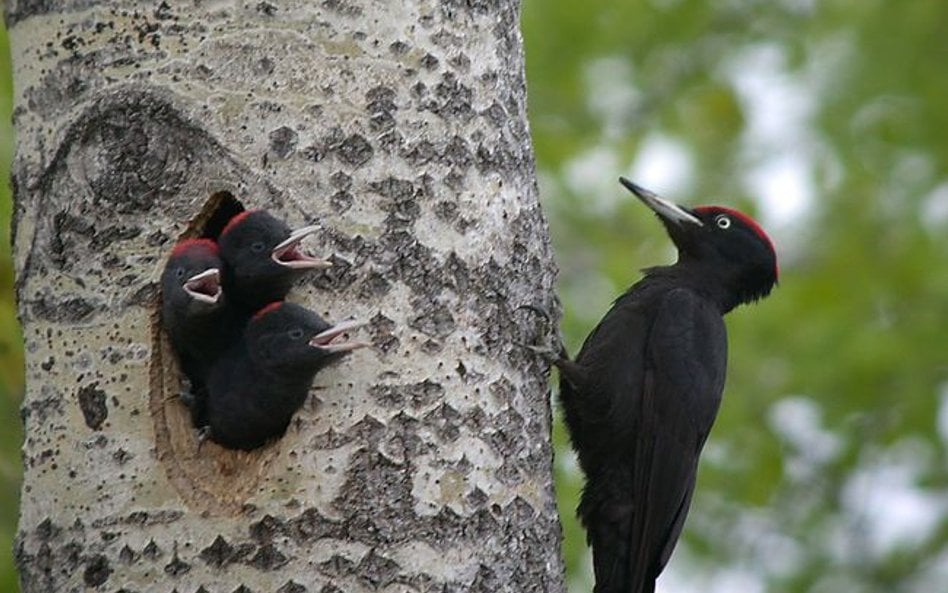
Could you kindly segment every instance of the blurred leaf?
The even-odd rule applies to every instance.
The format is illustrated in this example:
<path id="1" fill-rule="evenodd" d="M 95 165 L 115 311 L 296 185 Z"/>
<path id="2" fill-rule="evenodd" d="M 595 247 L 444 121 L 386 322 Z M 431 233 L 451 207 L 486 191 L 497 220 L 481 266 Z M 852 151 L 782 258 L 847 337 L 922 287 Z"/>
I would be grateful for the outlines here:
<path id="1" fill-rule="evenodd" d="M 0 421 L 6 428 L 0 435 L 0 590 L 15 593 L 19 588 L 13 561 L 12 547 L 18 513 L 19 489 L 22 473 L 19 451 L 22 440 L 22 428 L 18 411 L 23 389 L 23 362 L 22 341 L 16 316 L 16 306 L 13 285 L 13 270 L 10 249 L 10 231 L 12 204 L 10 193 L 9 174 L 13 148 L 13 135 L 11 122 L 12 106 L 12 89 L 11 70 L 6 29 L 0 21 L 0 181 L 0 275 Z"/>

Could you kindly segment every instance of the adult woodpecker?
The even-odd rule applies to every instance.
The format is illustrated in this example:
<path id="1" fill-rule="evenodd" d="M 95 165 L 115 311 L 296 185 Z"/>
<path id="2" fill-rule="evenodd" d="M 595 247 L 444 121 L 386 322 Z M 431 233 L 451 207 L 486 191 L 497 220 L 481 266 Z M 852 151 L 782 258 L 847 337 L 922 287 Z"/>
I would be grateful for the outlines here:
<path id="1" fill-rule="evenodd" d="M 756 222 L 742 212 L 719 206 L 702 206 L 690 209 L 675 205 L 622 177 L 619 181 L 657 214 L 677 248 L 679 260 L 673 265 L 645 269 L 643 278 L 618 298 L 587 339 L 573 362 L 562 355 L 555 363 L 560 371 L 560 392 L 566 422 L 586 480 L 578 511 L 592 546 L 596 593 L 652 593 L 680 535 L 690 505 L 700 453 L 718 411 L 726 376 L 727 340 L 723 316 L 735 307 L 767 296 L 779 279 L 774 245 Z"/>
<path id="2" fill-rule="evenodd" d="M 331 325 L 315 313 L 293 303 L 278 301 L 263 307 L 248 321 L 242 337 L 214 365 L 208 377 L 208 399 L 209 437 L 223 446 L 234 449 L 251 450 L 284 433 L 293 415 L 304 402 L 315 376 L 321 369 L 352 351 L 369 345 L 358 341 L 334 342 L 335 338 L 364 324 L 353 320 Z"/>
<path id="3" fill-rule="evenodd" d="M 224 262 L 223 287 L 229 301 L 247 317 L 268 303 L 284 298 L 300 275 L 309 270 L 331 267 L 330 261 L 306 255 L 300 248 L 300 242 L 307 236 L 316 231 L 318 227 L 308 226 L 293 231 L 283 222 L 263 210 L 248 210 L 237 215 L 228 222 L 218 238 L 221 256 Z"/>
<path id="4" fill-rule="evenodd" d="M 161 276 L 162 298 L 162 323 L 178 359 L 180 368 L 190 382 L 190 388 L 185 393 L 185 401 L 191 410 L 193 423 L 199 428 L 206 421 L 205 394 L 204 386 L 207 373 L 211 365 L 226 345 L 226 337 L 221 335 L 219 327 L 225 313 L 224 302 L 220 279 L 221 261 L 219 257 L 217 243 L 208 239 L 188 239 L 178 243 L 173 249 Z"/>

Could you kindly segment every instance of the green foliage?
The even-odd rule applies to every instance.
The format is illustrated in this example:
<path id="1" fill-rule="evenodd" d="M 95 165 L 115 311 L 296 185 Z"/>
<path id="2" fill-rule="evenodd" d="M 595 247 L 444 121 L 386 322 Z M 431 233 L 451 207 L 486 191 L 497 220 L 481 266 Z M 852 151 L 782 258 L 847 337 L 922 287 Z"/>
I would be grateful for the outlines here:
<path id="1" fill-rule="evenodd" d="M 22 432 L 18 411 L 23 389 L 23 363 L 22 340 L 17 322 L 10 245 L 11 202 L 9 179 L 9 168 L 13 147 L 13 136 L 11 123 L 12 101 L 12 82 L 6 30 L 0 22 L 0 422 L 5 428 L 0 434 L 0 590 L 15 592 L 18 588 L 12 557 L 12 544 L 16 526 L 20 482 L 22 473 L 19 454 Z"/>
<path id="2" fill-rule="evenodd" d="M 948 313 L 948 109 L 948 77 L 944 77 L 944 58 L 948 53 L 948 4 L 935 0 L 906 3 L 845 1 L 665 0 L 611 1 L 525 0 L 523 14 L 531 120 L 544 200 L 561 269 L 560 290 L 565 306 L 564 336 L 572 353 L 616 295 L 639 277 L 636 268 L 668 262 L 673 256 L 661 227 L 614 180 L 640 166 L 650 143 L 657 137 L 673 142 L 686 157 L 674 189 L 650 187 L 681 203 L 719 202 L 744 209 L 762 220 L 775 237 L 781 262 L 781 285 L 768 300 L 729 315 L 730 369 L 724 403 L 705 456 L 685 540 L 672 562 L 674 590 L 929 591 L 947 579 L 948 505 L 924 502 L 948 499 L 946 448 L 948 413 L 948 363 L 945 330 Z M 556 427 L 558 481 L 569 576 L 574 590 L 588 590 L 588 553 L 573 515 L 582 481 L 569 462 L 562 427 Z M 756 195 L 774 157 L 793 159 L 808 199 L 793 208 L 794 184 L 771 183 L 768 196 Z M 770 103 L 777 136 L 761 139 L 757 93 Z M 735 570 L 749 576 L 755 588 L 713 588 L 717 578 Z"/>

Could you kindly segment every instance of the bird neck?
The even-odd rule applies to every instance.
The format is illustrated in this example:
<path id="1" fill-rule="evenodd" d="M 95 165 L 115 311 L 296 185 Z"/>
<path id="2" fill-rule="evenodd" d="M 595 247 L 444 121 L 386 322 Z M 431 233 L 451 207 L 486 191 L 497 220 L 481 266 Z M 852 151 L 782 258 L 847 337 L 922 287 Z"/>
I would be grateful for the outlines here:
<path id="1" fill-rule="evenodd" d="M 271 365 L 257 363 L 257 379 L 266 386 L 271 398 L 287 404 L 300 405 L 305 401 L 311 387 L 314 375 L 294 368 L 278 368 Z"/>
<path id="2" fill-rule="evenodd" d="M 247 353 L 258 375 L 269 384 L 292 390 L 301 389 L 308 391 L 319 368 L 317 361 L 306 359 L 281 359 L 281 352 L 275 352 L 268 348 L 266 344 L 257 343 L 256 347 L 248 346 Z"/>
<path id="3" fill-rule="evenodd" d="M 248 316 L 267 304 L 285 298 L 295 282 L 297 276 L 291 271 L 266 269 L 259 271 L 254 275 L 239 276 L 231 270 L 226 270 L 223 276 L 222 283 L 224 291 L 232 305 L 246 312 Z"/>
<path id="4" fill-rule="evenodd" d="M 646 287 L 652 285 L 671 288 L 686 288 L 715 305 L 723 316 L 741 303 L 724 278 L 710 277 L 700 269 L 687 260 L 680 260 L 671 266 L 658 266 L 643 270 L 645 277 L 640 283 Z"/>

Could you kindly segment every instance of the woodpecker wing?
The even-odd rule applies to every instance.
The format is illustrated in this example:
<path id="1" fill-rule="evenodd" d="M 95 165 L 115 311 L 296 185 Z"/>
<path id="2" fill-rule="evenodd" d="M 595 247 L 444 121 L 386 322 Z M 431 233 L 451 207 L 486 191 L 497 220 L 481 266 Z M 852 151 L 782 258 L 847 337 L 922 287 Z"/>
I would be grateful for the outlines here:
<path id="1" fill-rule="evenodd" d="M 574 362 L 560 361 L 560 395 L 571 437 L 587 480 L 579 510 L 592 547 L 597 592 L 648 593 L 668 559 L 683 527 L 694 485 L 698 457 L 718 409 L 723 388 L 727 354 L 726 333 L 720 312 L 708 301 L 683 288 L 670 289 L 660 278 L 645 279 L 621 297 L 587 338 Z"/>
<path id="2" fill-rule="evenodd" d="M 644 354 L 652 305 L 650 292 L 637 285 L 619 298 L 588 337 L 573 361 L 563 360 L 556 362 L 560 372 L 560 398 L 571 440 L 589 484 L 584 493 L 584 501 L 579 511 L 587 525 L 600 505 L 613 497 L 609 492 L 615 491 L 616 496 L 628 496 L 629 479 L 603 475 L 612 468 L 629 466 L 630 435 L 634 434 L 644 375 Z"/>
<path id="3" fill-rule="evenodd" d="M 717 413 L 725 380 L 727 353 L 726 330 L 719 311 L 689 290 L 680 288 L 669 291 L 662 300 L 649 333 L 645 355 L 645 374 L 638 427 L 633 454 L 633 511 L 630 572 L 633 582 L 640 583 L 633 591 L 648 590 L 669 559 L 683 527 L 694 487 L 699 456 Z"/>
<path id="4" fill-rule="evenodd" d="M 223 354 L 210 371 L 208 381 L 207 415 L 210 428 L 209 437 L 222 446 L 232 449 L 251 450 L 260 446 L 272 438 L 283 433 L 291 415 L 282 404 L 282 399 L 289 395 L 289 389 L 279 378 L 263 371 L 250 354 L 246 340 L 241 339 Z"/>
<path id="5" fill-rule="evenodd" d="M 620 297 L 586 339 L 574 362 L 562 360 L 557 363 L 560 371 L 560 397 L 573 445 L 587 479 L 578 511 L 587 532 L 587 538 L 592 548 L 597 593 L 618 592 L 627 593 L 631 584 L 630 565 L 633 513 L 638 511 L 636 487 L 633 471 L 637 466 L 635 455 L 645 376 L 645 354 L 650 327 L 664 290 L 645 280 Z"/>

